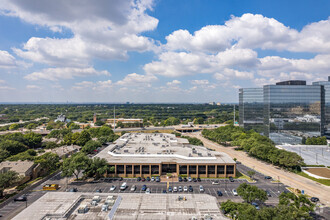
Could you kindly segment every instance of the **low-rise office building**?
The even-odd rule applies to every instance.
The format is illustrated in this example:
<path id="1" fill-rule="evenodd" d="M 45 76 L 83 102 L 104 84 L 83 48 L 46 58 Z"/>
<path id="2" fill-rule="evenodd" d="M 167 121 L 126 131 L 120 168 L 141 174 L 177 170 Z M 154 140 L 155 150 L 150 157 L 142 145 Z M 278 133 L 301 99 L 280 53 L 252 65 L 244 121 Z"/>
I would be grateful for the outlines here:
<path id="1" fill-rule="evenodd" d="M 236 176 L 236 164 L 234 160 L 225 153 L 212 151 L 202 146 L 198 146 L 190 145 L 187 139 L 181 138 L 176 138 L 174 134 L 156 133 L 152 134 L 144 133 L 127 133 L 119 138 L 114 144 L 110 145 L 95 156 L 108 160 L 110 166 L 115 168 L 108 176 L 131 177 L 145 177 L 153 175 L 166 175 L 170 173 L 175 176 L 181 175 L 195 177 L 223 177 Z"/>

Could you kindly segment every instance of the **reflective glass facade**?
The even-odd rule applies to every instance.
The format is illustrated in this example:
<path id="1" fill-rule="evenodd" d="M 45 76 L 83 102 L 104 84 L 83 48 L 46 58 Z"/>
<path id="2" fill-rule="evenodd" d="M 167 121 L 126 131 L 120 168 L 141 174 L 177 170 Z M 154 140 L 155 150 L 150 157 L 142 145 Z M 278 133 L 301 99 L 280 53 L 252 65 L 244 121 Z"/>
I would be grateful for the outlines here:
<path id="1" fill-rule="evenodd" d="M 268 136 L 277 144 L 287 143 L 294 144 L 301 143 L 302 136 L 321 136 L 322 126 L 321 120 L 322 116 L 321 112 L 322 100 L 322 87 L 315 85 L 267 85 L 263 87 L 264 93 L 264 125 L 265 127 L 264 134 Z"/>
<path id="2" fill-rule="evenodd" d="M 239 125 L 245 128 L 246 129 L 253 129 L 261 133 L 263 132 L 263 125 L 264 121 L 263 110 L 263 88 L 248 88 L 246 89 L 240 89 L 239 92 Z"/>
<path id="3" fill-rule="evenodd" d="M 274 85 L 266 85 L 262 88 L 239 89 L 239 102 L 240 126 L 249 129 L 253 129 L 271 138 L 277 144 L 282 144 L 286 143 L 293 144 L 301 144 L 302 137 L 321 136 L 325 135 L 330 138 L 330 81 L 320 82 L 316 82 L 311 85 L 306 85 L 300 81 L 288 81 Z"/>

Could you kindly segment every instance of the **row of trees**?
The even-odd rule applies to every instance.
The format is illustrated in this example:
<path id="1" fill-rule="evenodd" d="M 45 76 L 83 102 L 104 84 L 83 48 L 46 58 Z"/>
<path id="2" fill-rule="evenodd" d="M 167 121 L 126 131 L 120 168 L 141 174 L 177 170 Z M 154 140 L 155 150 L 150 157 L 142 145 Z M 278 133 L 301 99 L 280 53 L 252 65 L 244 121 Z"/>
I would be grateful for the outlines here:
<path id="1" fill-rule="evenodd" d="M 305 195 L 301 195 L 297 196 L 291 192 L 287 193 L 282 193 L 279 197 L 279 204 L 274 207 L 267 207 L 263 206 L 264 202 L 267 198 L 266 192 L 262 190 L 255 186 L 251 186 L 245 183 L 239 186 L 237 190 L 238 194 L 242 197 L 245 202 L 243 203 L 237 203 L 230 200 L 225 202 L 221 203 L 221 208 L 225 214 L 230 216 L 231 218 L 241 220 L 254 220 L 277 219 L 314 219 L 308 214 L 314 210 L 315 206 Z M 250 203 L 256 202 L 262 206 L 260 210 L 258 210 Z"/>
<path id="2" fill-rule="evenodd" d="M 239 149 L 246 151 L 249 155 L 273 164 L 276 165 L 291 169 L 300 169 L 301 166 L 304 165 L 303 159 L 297 154 L 293 152 L 290 152 L 276 148 L 273 142 L 267 137 L 259 134 L 252 130 L 246 131 L 242 128 L 231 125 L 226 126 L 222 127 L 212 130 L 203 130 L 202 134 L 205 137 L 220 144 L 224 144 L 224 145 L 229 143 L 234 146 L 239 146 Z"/>
<path id="3" fill-rule="evenodd" d="M 321 137 L 308 137 L 307 140 L 304 136 L 302 139 L 302 144 L 311 145 L 327 145 L 327 140 L 325 136 Z"/>

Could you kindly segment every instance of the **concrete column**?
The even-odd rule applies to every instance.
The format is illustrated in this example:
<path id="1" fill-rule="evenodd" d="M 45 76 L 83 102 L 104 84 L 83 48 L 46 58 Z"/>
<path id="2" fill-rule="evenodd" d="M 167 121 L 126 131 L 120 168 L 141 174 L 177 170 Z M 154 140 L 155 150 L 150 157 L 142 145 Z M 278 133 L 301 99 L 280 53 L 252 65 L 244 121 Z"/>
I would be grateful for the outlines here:
<path id="1" fill-rule="evenodd" d="M 117 175 L 117 165 L 115 165 L 115 175 Z"/>
<path id="2" fill-rule="evenodd" d="M 189 165 L 187 165 L 187 176 L 189 176 Z"/>
<path id="3" fill-rule="evenodd" d="M 151 169 L 151 165 L 149 165 L 149 173 L 150 177 L 152 174 Z"/>
<path id="4" fill-rule="evenodd" d="M 124 176 L 127 177 L 126 168 L 126 164 L 124 164 Z"/>
<path id="5" fill-rule="evenodd" d="M 176 171 L 178 177 L 180 175 L 179 164 L 175 165 L 177 166 L 177 173 Z"/>
<path id="6" fill-rule="evenodd" d="M 132 177 L 135 177 L 134 170 L 134 164 L 132 164 Z"/>
<path id="7" fill-rule="evenodd" d="M 224 165 L 224 176 L 227 177 L 227 165 Z"/>
<path id="8" fill-rule="evenodd" d="M 236 164 L 234 164 L 234 177 L 236 177 Z"/>
<path id="9" fill-rule="evenodd" d="M 161 176 L 161 170 L 162 172 L 161 168 L 161 164 L 159 164 L 159 176 Z"/>
<path id="10" fill-rule="evenodd" d="M 196 174 L 198 178 L 199 176 L 199 165 L 196 165 Z"/>
<path id="11" fill-rule="evenodd" d="M 217 165 L 215 165 L 215 177 L 217 178 L 218 177 L 217 172 Z"/>
<path id="12" fill-rule="evenodd" d="M 208 165 L 206 165 L 206 177 L 208 177 Z"/>
<path id="13" fill-rule="evenodd" d="M 142 165 L 140 165 L 140 176 L 142 176 Z"/>

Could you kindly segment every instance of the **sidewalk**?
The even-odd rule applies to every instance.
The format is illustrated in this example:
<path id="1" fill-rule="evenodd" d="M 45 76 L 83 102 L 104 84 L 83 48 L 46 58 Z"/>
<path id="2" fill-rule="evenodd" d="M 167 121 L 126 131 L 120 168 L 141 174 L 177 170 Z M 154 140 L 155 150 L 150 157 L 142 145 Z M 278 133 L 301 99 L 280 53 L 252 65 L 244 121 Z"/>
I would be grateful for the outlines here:
<path id="1" fill-rule="evenodd" d="M 235 151 L 233 147 L 224 147 L 203 137 L 200 133 L 190 133 L 186 136 L 196 137 L 203 141 L 205 147 L 226 153 L 233 158 L 237 158 L 237 160 L 242 162 L 243 164 L 256 170 L 264 174 L 272 177 L 277 180 L 280 179 L 281 182 L 291 187 L 301 189 L 299 190 L 304 190 L 307 195 L 314 196 L 319 198 L 321 203 L 323 203 L 327 206 L 330 206 L 330 187 L 321 184 L 288 171 L 283 170 L 265 162 L 263 162 L 248 156 L 245 152 L 241 151 Z"/>

